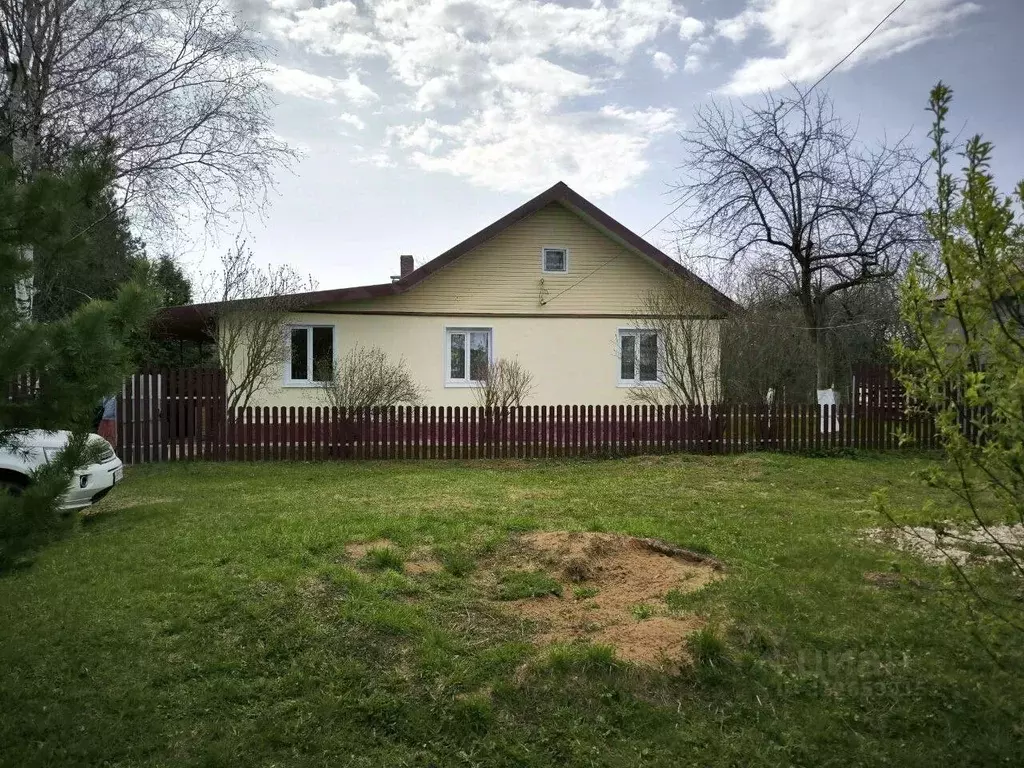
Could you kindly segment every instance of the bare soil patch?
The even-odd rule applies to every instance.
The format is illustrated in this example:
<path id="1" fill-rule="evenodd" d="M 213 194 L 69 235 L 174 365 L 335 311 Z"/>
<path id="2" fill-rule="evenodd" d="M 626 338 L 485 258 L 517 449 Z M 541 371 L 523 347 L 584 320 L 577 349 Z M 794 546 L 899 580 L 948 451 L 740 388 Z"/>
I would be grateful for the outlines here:
<path id="1" fill-rule="evenodd" d="M 657 664 L 685 659 L 685 638 L 704 624 L 698 617 L 670 612 L 664 598 L 669 591 L 692 592 L 719 578 L 723 565 L 709 557 L 656 540 L 605 533 L 562 532 L 532 532 L 519 537 L 518 546 L 495 563 L 495 570 L 543 571 L 562 585 L 562 594 L 506 602 L 510 612 L 539 624 L 538 639 L 542 644 L 583 640 L 614 646 L 620 659 L 647 664 Z"/>
<path id="2" fill-rule="evenodd" d="M 353 560 L 360 560 L 371 550 L 387 548 L 398 548 L 388 539 L 385 538 L 366 542 L 356 542 L 348 544 L 344 548 L 347 557 Z"/>
<path id="3" fill-rule="evenodd" d="M 442 568 L 441 564 L 433 557 L 428 549 L 420 548 L 409 552 L 405 552 L 390 540 L 385 538 L 364 542 L 355 542 L 347 544 L 344 549 L 347 558 L 356 562 L 360 560 L 372 550 L 390 548 L 403 553 L 404 559 L 403 572 L 412 575 L 428 574 L 438 572 Z"/>

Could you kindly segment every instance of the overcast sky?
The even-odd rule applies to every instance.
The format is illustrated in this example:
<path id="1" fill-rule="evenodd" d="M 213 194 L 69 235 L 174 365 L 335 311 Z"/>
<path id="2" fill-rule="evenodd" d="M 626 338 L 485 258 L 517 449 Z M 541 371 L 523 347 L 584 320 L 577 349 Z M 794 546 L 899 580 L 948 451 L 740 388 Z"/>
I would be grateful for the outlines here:
<path id="1" fill-rule="evenodd" d="M 269 83 L 275 91 L 277 131 L 305 154 L 290 173 L 282 173 L 264 221 L 248 221 L 249 239 L 260 262 L 290 263 L 326 288 L 386 281 L 397 269 L 399 253 L 413 253 L 419 261 L 432 258 L 560 179 L 640 234 L 671 210 L 666 189 L 681 158 L 678 138 L 697 106 L 711 98 L 756 98 L 762 90 L 785 87 L 788 79 L 809 86 L 838 61 L 896 4 L 894 0 L 487 0 L 236 0 L 245 16 L 274 49 Z M 1006 187 L 1023 177 L 1024 0 L 910 0 L 843 66 L 824 81 L 842 115 L 858 123 L 865 140 L 908 132 L 923 147 L 929 118 L 923 111 L 929 87 L 941 78 L 954 88 L 953 128 L 982 132 L 996 143 L 996 174 Z M 181 254 L 188 267 L 210 267 L 225 237 Z M 656 245 L 670 246 L 671 220 L 648 236 Z"/>

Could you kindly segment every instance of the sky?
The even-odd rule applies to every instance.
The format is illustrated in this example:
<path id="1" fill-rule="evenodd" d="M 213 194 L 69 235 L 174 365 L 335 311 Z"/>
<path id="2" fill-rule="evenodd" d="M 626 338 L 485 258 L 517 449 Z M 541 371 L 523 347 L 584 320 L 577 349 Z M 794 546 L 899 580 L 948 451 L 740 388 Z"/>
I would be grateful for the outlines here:
<path id="1" fill-rule="evenodd" d="M 231 223 L 196 239 L 180 253 L 183 264 L 192 271 L 210 270 L 241 226 L 259 262 L 290 265 L 325 288 L 384 282 L 397 271 L 399 254 L 412 253 L 419 263 L 431 259 L 561 179 L 635 232 L 644 233 L 672 209 L 671 187 L 683 159 L 679 136 L 691 124 L 695 110 L 713 99 L 758 100 L 764 91 L 814 83 L 854 47 L 894 6 L 897 0 L 345 0 L 234 0 L 243 18 L 271 49 L 266 80 L 273 92 L 276 131 L 301 153 L 301 159 L 280 174 L 264 216 Z M 817 87 L 829 90 L 839 114 L 855 124 L 865 142 L 905 135 L 925 151 L 929 118 L 924 109 L 930 87 L 941 78 L 955 90 L 950 126 L 965 136 L 979 131 L 995 143 L 995 175 L 1007 189 L 1024 175 L 1022 78 L 1024 74 L 1024 0 L 909 0 L 851 58 Z M 647 238 L 671 253 L 675 221 L 671 216 Z"/>

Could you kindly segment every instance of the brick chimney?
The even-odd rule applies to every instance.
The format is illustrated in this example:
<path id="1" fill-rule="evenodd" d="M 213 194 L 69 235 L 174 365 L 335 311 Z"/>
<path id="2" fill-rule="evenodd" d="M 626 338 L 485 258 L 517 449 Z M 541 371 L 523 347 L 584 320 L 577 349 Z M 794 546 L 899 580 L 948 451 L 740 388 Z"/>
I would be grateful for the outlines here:
<path id="1" fill-rule="evenodd" d="M 404 278 L 414 270 L 414 260 L 413 255 L 405 254 L 400 256 L 400 278 Z"/>

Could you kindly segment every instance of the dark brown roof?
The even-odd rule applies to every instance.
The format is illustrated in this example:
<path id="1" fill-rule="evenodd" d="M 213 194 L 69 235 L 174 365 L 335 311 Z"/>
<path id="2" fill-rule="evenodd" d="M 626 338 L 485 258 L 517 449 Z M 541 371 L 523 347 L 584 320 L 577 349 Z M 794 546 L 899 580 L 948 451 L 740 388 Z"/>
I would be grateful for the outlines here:
<path id="1" fill-rule="evenodd" d="M 310 309 L 318 305 L 400 294 L 416 286 L 428 277 L 526 217 L 553 203 L 558 203 L 580 216 L 632 251 L 647 258 L 670 273 L 695 283 L 706 291 L 710 301 L 724 313 L 732 312 L 737 306 L 733 301 L 679 263 L 608 215 L 562 182 L 559 182 L 501 218 L 395 282 L 381 284 L 311 292 L 293 295 L 294 302 Z M 209 303 L 166 308 L 157 317 L 157 327 L 167 335 L 187 338 L 202 335 L 209 319 L 223 303 Z"/>

